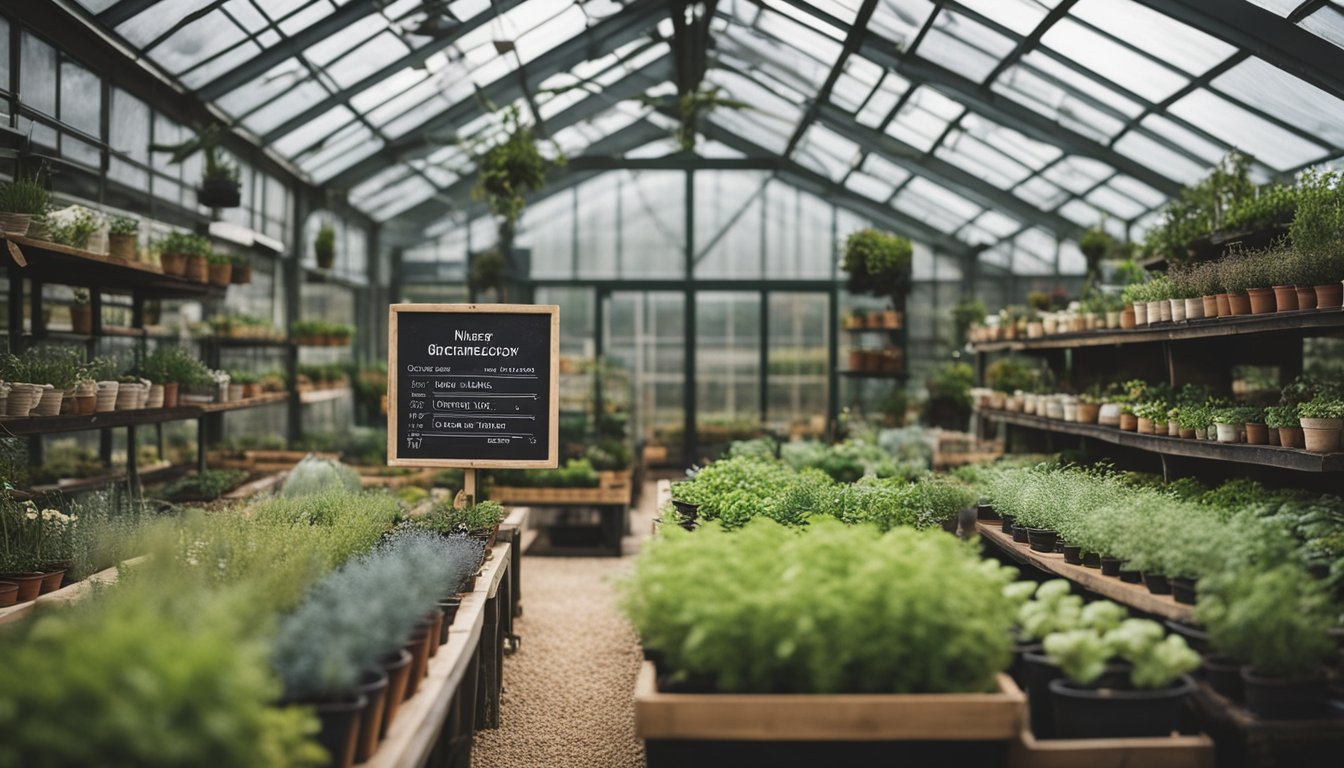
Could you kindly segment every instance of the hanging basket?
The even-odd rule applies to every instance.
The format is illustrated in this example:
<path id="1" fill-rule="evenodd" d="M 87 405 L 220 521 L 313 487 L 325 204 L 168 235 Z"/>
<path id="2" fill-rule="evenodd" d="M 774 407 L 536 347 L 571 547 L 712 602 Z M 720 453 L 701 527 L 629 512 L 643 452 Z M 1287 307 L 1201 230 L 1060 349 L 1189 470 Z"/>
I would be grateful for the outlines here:
<path id="1" fill-rule="evenodd" d="M 231 178 L 223 177 L 203 178 L 201 187 L 197 190 L 198 202 L 202 205 L 213 208 L 229 208 L 238 207 L 241 201 L 239 183 Z"/>

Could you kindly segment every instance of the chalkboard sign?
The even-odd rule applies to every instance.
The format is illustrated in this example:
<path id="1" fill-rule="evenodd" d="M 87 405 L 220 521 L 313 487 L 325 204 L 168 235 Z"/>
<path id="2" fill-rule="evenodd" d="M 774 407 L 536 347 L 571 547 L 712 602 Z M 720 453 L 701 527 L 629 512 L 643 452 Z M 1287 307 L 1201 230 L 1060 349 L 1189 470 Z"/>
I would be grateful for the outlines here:
<path id="1" fill-rule="evenodd" d="M 558 466 L 558 386 L 559 308 L 553 305 L 485 305 L 398 304 L 389 306 L 388 463 L 392 466 L 487 468 L 492 467 L 552 468 Z"/>

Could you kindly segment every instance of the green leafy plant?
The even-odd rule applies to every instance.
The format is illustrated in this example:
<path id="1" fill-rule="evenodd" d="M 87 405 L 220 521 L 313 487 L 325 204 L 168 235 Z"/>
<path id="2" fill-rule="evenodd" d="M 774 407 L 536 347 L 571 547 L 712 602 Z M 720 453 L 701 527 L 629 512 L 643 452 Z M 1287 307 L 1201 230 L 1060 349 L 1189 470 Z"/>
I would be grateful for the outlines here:
<path id="1" fill-rule="evenodd" d="M 953 308 L 951 312 L 954 331 L 954 347 L 959 348 L 966 344 L 969 330 L 972 326 L 983 323 L 986 318 L 988 311 L 984 301 L 978 298 L 961 299 Z"/>
<path id="2" fill-rule="evenodd" d="M 1257 674 L 1278 677 L 1294 677 L 1316 673 L 1334 649 L 1334 642 L 1328 635 L 1333 613 L 1325 585 L 1309 576 L 1299 565 L 1285 564 L 1255 572 L 1227 573 L 1202 581 L 1200 601 L 1195 616 L 1208 630 L 1211 645 L 1220 652 L 1250 664 Z"/>
<path id="3" fill-rule="evenodd" d="M 73 346 L 44 345 L 30 348 L 19 355 L 9 354 L 0 365 L 0 377 L 7 381 L 46 385 L 63 390 L 67 389 L 85 376 L 85 355 Z"/>
<path id="4" fill-rule="evenodd" d="M 205 472 L 180 478 L 166 485 L 162 491 L 163 497 L 171 499 L 186 499 L 194 501 L 213 501 L 234 488 L 247 478 L 247 472 L 239 470 L 206 470 Z"/>
<path id="5" fill-rule="evenodd" d="M 207 386 L 211 381 L 209 369 L 193 353 L 182 347 L 165 344 L 160 344 L 144 359 L 143 370 L 145 376 L 155 383 L 168 384 L 175 383 L 187 388 Z"/>
<path id="6" fill-rule="evenodd" d="M 674 679 L 707 679 L 723 692 L 937 692 L 990 690 L 996 673 L 1008 663 L 1012 606 L 999 595 L 1012 576 L 1005 567 L 979 559 L 973 550 L 941 532 L 897 528 L 881 535 L 829 521 L 817 522 L 804 537 L 767 520 L 755 520 L 732 534 L 711 523 L 692 533 L 674 529 L 645 547 L 636 561 L 633 575 L 621 585 L 622 607 L 645 645 L 663 653 L 662 670 Z M 846 594 L 844 601 L 820 599 L 827 595 Z M 896 580 L 903 585 L 899 591 L 888 588 Z"/>
<path id="7" fill-rule="evenodd" d="M 49 198 L 43 179 L 38 175 L 18 175 L 12 181 L 0 182 L 0 212 L 36 215 L 44 214 L 47 209 Z"/>
<path id="8" fill-rule="evenodd" d="M 894 234 L 866 227 L 853 233 L 846 239 L 842 267 L 848 276 L 848 289 L 854 293 L 867 293 L 875 296 L 890 298 L 897 309 L 902 309 L 911 283 L 913 247 L 909 240 Z"/>
<path id="9" fill-rule="evenodd" d="M 507 515 L 506 511 L 498 502 L 486 501 L 459 509 L 454 507 L 451 500 L 445 500 L 436 504 L 425 514 L 411 518 L 411 522 L 417 529 L 449 535 L 463 535 L 477 537 L 487 537 L 495 531 Z"/>
<path id="10" fill-rule="evenodd" d="M 113 216 L 109 222 L 109 233 L 120 235 L 136 235 L 139 230 L 139 223 L 137 219 L 125 216 Z"/>
<path id="11" fill-rule="evenodd" d="M 508 276 L 508 265 L 503 256 L 498 250 L 492 249 L 476 255 L 472 260 L 468 272 L 467 284 L 470 291 L 477 294 L 492 290 L 496 291 L 502 300 L 507 299 L 506 288 L 506 283 Z"/>
<path id="12" fill-rule="evenodd" d="M 1322 394 L 1315 397 L 1311 400 L 1303 403 L 1298 407 L 1298 414 L 1299 418 L 1323 419 L 1337 419 L 1344 418 L 1344 400 Z"/>
<path id="13" fill-rule="evenodd" d="M 492 213 L 510 226 L 517 221 L 526 204 L 526 195 L 542 188 L 545 182 L 546 161 L 539 150 L 532 127 L 524 123 L 517 106 L 510 106 L 499 113 L 503 138 L 480 154 L 477 165 L 479 172 L 477 184 L 473 189 L 473 196 L 485 200 Z"/>
<path id="14" fill-rule="evenodd" d="M 1019 390 L 1026 391 L 1034 391 L 1040 379 L 1040 371 L 1029 362 L 1019 357 L 1006 357 L 991 363 L 985 370 L 986 384 L 997 391 L 1012 393 Z"/>
<path id="15" fill-rule="evenodd" d="M 77 207 L 71 212 L 58 218 L 54 215 L 47 216 L 47 228 L 50 239 L 54 242 L 76 248 L 82 249 L 86 247 L 90 238 L 101 225 L 101 218 L 94 212 L 81 207 Z"/>

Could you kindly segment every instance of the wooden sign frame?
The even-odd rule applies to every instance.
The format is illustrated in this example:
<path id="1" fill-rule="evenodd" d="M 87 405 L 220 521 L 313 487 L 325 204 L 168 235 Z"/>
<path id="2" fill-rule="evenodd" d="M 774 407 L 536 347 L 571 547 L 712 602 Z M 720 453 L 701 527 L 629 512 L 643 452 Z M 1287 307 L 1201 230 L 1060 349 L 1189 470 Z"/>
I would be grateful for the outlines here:
<path id="1" fill-rule="evenodd" d="M 389 305 L 388 388 L 387 466 L 478 469 L 499 468 L 556 468 L 559 464 L 559 309 L 558 305 L 490 304 L 435 304 L 404 303 Z M 398 458 L 398 415 L 397 382 L 399 377 L 398 364 L 398 321 L 400 313 L 443 314 L 544 314 L 550 316 L 549 412 L 547 458 L 536 460 Z"/>

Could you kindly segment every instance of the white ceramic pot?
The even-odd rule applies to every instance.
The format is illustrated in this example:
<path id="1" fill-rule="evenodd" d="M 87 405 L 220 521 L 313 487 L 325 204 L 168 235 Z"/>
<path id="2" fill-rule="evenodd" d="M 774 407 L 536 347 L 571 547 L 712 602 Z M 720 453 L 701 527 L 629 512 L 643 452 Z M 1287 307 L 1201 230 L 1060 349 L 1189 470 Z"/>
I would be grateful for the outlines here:
<path id="1" fill-rule="evenodd" d="M 45 417 L 60 415 L 64 392 L 47 384 L 42 390 L 38 400 L 33 409 L 31 415 Z"/>
<path id="2" fill-rule="evenodd" d="M 16 417 L 28 417 L 42 396 L 42 386 L 26 383 L 11 383 L 6 405 L 6 415 Z"/>
<path id="3" fill-rule="evenodd" d="M 1149 322 L 1147 308 L 1148 306 L 1146 302 L 1136 302 L 1133 306 L 1135 317 L 1136 326 L 1146 326 Z"/>
<path id="4" fill-rule="evenodd" d="M 1051 419 L 1062 420 L 1064 417 L 1064 408 L 1062 403 L 1058 400 L 1052 398 L 1046 402 L 1046 417 Z"/>
<path id="5" fill-rule="evenodd" d="M 230 383 L 228 387 L 228 400 L 231 402 L 235 402 L 243 400 L 244 385 L 240 384 L 236 384 Z"/>
<path id="6" fill-rule="evenodd" d="M 1067 422 L 1077 422 L 1077 401 L 1072 399 L 1065 399 L 1062 403 L 1063 420 Z"/>
<path id="7" fill-rule="evenodd" d="M 162 384 L 152 384 L 149 388 L 145 406 L 147 408 L 160 408 L 163 406 L 164 390 Z"/>
<path id="8" fill-rule="evenodd" d="M 1215 423 L 1217 439 L 1219 443 L 1236 443 L 1240 442 L 1240 436 L 1243 425 L 1237 424 L 1233 424 Z"/>
<path id="9" fill-rule="evenodd" d="M 1147 315 L 1149 324 L 1151 325 L 1170 320 L 1169 304 L 1164 300 L 1160 301 L 1153 301 L 1147 302 Z M 1164 309 L 1166 310 L 1164 317 Z"/>
<path id="10" fill-rule="evenodd" d="M 115 410 L 117 404 L 120 386 L 119 382 L 115 381 L 101 381 L 96 383 L 96 393 L 95 412 L 105 413 Z"/>
<path id="11" fill-rule="evenodd" d="M 1186 320 L 1196 320 L 1204 318 L 1204 310 L 1202 298 L 1184 299 L 1184 309 Z"/>
<path id="12" fill-rule="evenodd" d="M 1168 311 L 1173 322 L 1184 322 L 1186 318 L 1185 303 L 1185 299 L 1171 299 L 1169 302 L 1170 306 Z"/>
<path id="13" fill-rule="evenodd" d="M 1098 424 L 1105 426 L 1118 426 L 1120 419 L 1121 408 L 1120 404 L 1114 403 L 1102 403 L 1099 410 Z"/>
<path id="14" fill-rule="evenodd" d="M 1057 332 L 1058 326 L 1058 318 L 1052 314 L 1042 316 L 1042 329 L 1045 334 L 1053 334 Z"/>
<path id="15" fill-rule="evenodd" d="M 1007 396 L 1005 392 L 993 391 L 990 396 L 990 401 L 989 408 L 996 410 L 1003 410 L 1006 405 Z"/>
<path id="16" fill-rule="evenodd" d="M 1120 328 L 1120 317 L 1121 313 L 1117 311 L 1107 311 L 1105 314 L 1105 326 L 1107 330 Z"/>

